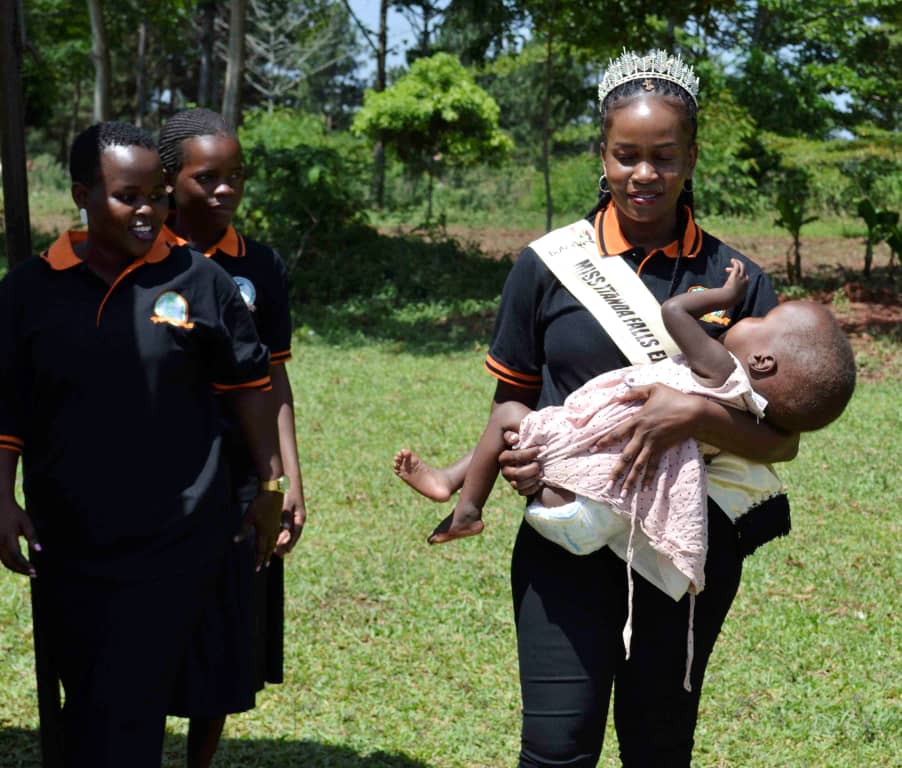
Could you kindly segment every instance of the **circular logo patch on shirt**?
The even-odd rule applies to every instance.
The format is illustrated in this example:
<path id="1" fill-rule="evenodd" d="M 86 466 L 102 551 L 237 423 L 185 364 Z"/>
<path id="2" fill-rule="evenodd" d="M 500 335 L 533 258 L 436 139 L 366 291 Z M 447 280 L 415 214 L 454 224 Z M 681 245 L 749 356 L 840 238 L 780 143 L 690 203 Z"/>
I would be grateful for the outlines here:
<path id="1" fill-rule="evenodd" d="M 725 310 L 721 309 L 706 314 L 699 318 L 701 321 L 721 325 L 729 325 L 731 321 L 729 317 L 726 316 Z M 691 293 L 695 292 L 708 290 L 705 286 L 699 285 L 695 285 L 687 288 L 687 293 Z"/>
<path id="2" fill-rule="evenodd" d="M 254 308 L 256 297 L 256 289 L 252 281 L 245 277 L 241 276 L 235 276 L 234 281 L 238 287 L 243 300 L 250 309 Z"/>
<path id="3" fill-rule="evenodd" d="M 188 317 L 188 303 L 185 297 L 174 291 L 166 291 L 159 296 L 156 300 L 153 309 L 156 322 L 167 322 L 176 325 L 187 325 Z"/>

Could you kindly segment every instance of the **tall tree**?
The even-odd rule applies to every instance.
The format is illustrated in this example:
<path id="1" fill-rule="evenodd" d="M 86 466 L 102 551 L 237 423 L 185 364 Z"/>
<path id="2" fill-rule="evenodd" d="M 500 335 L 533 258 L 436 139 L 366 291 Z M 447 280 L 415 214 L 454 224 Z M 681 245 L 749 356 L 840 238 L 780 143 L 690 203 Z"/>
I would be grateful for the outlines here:
<path id="1" fill-rule="evenodd" d="M 864 119 L 888 130 L 898 129 L 901 113 L 898 95 L 902 85 L 902 3 L 898 0 L 865 0 L 851 5 L 830 0 L 809 0 L 804 3 L 788 3 L 781 0 L 761 0 L 740 3 L 735 13 L 721 15 L 720 45 L 734 52 L 730 65 L 733 75 L 732 90 L 762 128 L 778 134 L 826 138 L 837 128 L 852 128 Z"/>
<path id="2" fill-rule="evenodd" d="M 135 68 L 136 113 L 135 122 L 137 126 L 142 127 L 146 110 L 146 65 L 147 43 L 147 19 L 142 17 L 138 29 L 138 35 L 137 56 Z"/>
<path id="3" fill-rule="evenodd" d="M 200 54 L 198 60 L 198 79 L 197 102 L 201 107 L 208 107 L 213 104 L 214 80 L 213 66 L 214 67 L 215 24 L 217 13 L 217 0 L 201 0 L 198 4 L 198 20 Z"/>
<path id="4" fill-rule="evenodd" d="M 26 258 L 31 252 L 24 130 L 24 109 L 21 70 L 24 37 L 23 30 L 23 20 L 17 0 L 0 0 L 0 166 L 2 170 L 3 196 L 7 259 L 11 266 Z"/>
<path id="5" fill-rule="evenodd" d="M 433 38 L 443 17 L 445 11 L 442 3 L 437 0 L 394 0 L 393 4 L 404 16 L 416 36 L 416 43 L 407 50 L 406 55 L 408 64 L 412 64 L 416 59 L 429 56 L 434 53 Z"/>
<path id="6" fill-rule="evenodd" d="M 363 107 L 354 119 L 354 129 L 374 139 L 380 137 L 393 148 L 412 174 L 426 173 L 428 178 L 427 221 L 431 220 L 433 180 L 445 165 L 462 166 L 497 160 L 506 155 L 512 145 L 509 138 L 498 128 L 499 107 L 484 90 L 477 86 L 471 74 L 452 55 L 440 53 L 431 57 L 418 59 L 406 74 L 382 93 L 367 91 Z"/>
<path id="7" fill-rule="evenodd" d="M 387 31 L 387 17 L 390 0 L 380 0 L 379 26 L 378 33 L 378 45 L 376 53 L 376 77 L 374 87 L 376 93 L 384 92 L 386 85 Z M 374 149 L 374 196 L 377 208 L 381 210 L 384 206 L 385 182 L 385 145 L 382 137 L 378 135 Z"/>
<path id="8" fill-rule="evenodd" d="M 229 125 L 235 127 L 240 123 L 241 113 L 241 86 L 244 72 L 245 50 L 245 35 L 247 0 L 230 0 L 228 54 L 221 114 Z"/>
<path id="9" fill-rule="evenodd" d="M 87 0 L 91 28 L 92 42 L 91 57 L 94 65 L 95 73 L 93 118 L 95 122 L 110 120 L 111 113 L 111 82 L 112 78 L 109 47 L 104 20 L 101 0 Z"/>
<path id="10" fill-rule="evenodd" d="M 545 20 L 546 55 L 543 109 L 543 121 L 542 166 L 545 190 L 546 208 L 546 231 L 552 230 L 553 205 L 551 189 L 550 167 L 551 133 L 551 107 L 553 80 L 553 58 L 554 26 L 553 21 L 556 9 L 556 0 L 550 0 L 548 7 L 548 14 Z"/>
<path id="11" fill-rule="evenodd" d="M 249 0 L 246 32 L 247 58 L 245 66 L 245 81 L 271 112 L 276 105 L 299 106 L 313 112 L 321 112 L 333 129 L 343 122 L 345 108 L 353 106 L 356 79 L 352 75 L 357 68 L 356 39 L 347 10 L 342 3 L 287 0 Z"/>
<path id="12" fill-rule="evenodd" d="M 523 21 L 523 13 L 516 2 L 509 0 L 450 0 L 438 31 L 435 44 L 437 48 L 455 54 L 465 66 L 480 65 L 500 55 L 507 47 L 516 45 L 515 26 Z"/>

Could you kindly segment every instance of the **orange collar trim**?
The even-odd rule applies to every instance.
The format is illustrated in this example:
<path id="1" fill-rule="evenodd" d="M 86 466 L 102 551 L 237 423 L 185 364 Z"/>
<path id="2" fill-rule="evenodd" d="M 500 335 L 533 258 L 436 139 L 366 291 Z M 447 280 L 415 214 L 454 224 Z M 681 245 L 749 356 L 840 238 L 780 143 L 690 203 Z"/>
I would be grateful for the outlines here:
<path id="1" fill-rule="evenodd" d="M 71 268 L 84 262 L 76 253 L 74 248 L 87 240 L 88 234 L 85 230 L 71 230 L 62 233 L 52 245 L 41 256 L 53 269 L 59 271 Z M 133 262 L 132 267 L 145 263 L 153 263 L 162 261 L 169 255 L 170 247 L 161 231 L 147 254 Z"/>
<path id="2" fill-rule="evenodd" d="M 218 250 L 233 258 L 240 258 L 245 256 L 246 251 L 243 240 L 232 225 L 229 225 L 219 241 L 203 252 L 206 257 L 212 257 Z M 191 246 L 191 242 L 181 237 L 166 224 L 163 228 L 163 232 L 170 246 L 181 245 Z"/>
<path id="3" fill-rule="evenodd" d="M 599 252 L 602 256 L 621 255 L 634 249 L 633 245 L 627 240 L 622 231 L 618 218 L 614 213 L 615 207 L 612 201 L 606 208 L 598 212 L 595 220 L 596 240 Z M 688 258 L 694 258 L 700 250 L 702 239 L 702 231 L 695 222 L 691 211 L 687 206 L 685 210 L 687 222 L 682 238 L 682 256 Z M 662 248 L 654 249 L 648 256 L 652 253 L 661 252 L 667 257 L 676 258 L 679 252 L 679 241 L 675 240 Z"/>

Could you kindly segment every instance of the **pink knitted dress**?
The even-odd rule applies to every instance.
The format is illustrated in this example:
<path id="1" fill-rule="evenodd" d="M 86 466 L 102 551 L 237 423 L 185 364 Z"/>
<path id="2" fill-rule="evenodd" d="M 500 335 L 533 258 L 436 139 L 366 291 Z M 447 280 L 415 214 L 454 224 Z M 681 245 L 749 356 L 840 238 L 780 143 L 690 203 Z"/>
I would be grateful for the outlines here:
<path id="1" fill-rule="evenodd" d="M 683 355 L 652 364 L 618 369 L 594 378 L 569 395 L 562 406 L 547 407 L 529 414 L 520 422 L 519 447 L 544 446 L 538 458 L 541 463 L 544 483 L 608 505 L 641 528 L 653 548 L 672 562 L 691 582 L 690 592 L 697 593 L 704 589 L 704 568 L 707 540 L 707 500 L 705 467 L 702 450 L 697 440 L 688 440 L 670 449 L 662 456 L 650 487 L 621 498 L 619 488 L 606 490 L 610 477 L 610 471 L 622 452 L 625 442 L 612 445 L 598 453 L 589 452 L 590 447 L 621 424 L 641 406 L 642 402 L 619 403 L 615 401 L 630 388 L 655 383 L 662 383 L 686 393 L 701 395 L 762 417 L 765 401 L 753 392 L 749 379 L 738 361 L 726 382 L 718 388 L 707 388 L 695 379 Z"/>

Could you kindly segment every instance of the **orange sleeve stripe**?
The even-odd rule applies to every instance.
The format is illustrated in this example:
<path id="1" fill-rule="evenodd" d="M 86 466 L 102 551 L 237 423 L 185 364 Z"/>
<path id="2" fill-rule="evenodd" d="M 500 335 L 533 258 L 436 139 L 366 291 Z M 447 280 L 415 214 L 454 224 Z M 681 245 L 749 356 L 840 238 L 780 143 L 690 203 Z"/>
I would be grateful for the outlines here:
<path id="1" fill-rule="evenodd" d="M 524 383 L 523 381 L 512 378 L 493 368 L 488 360 L 483 364 L 488 373 L 499 380 L 521 389 L 532 390 L 538 391 L 542 389 L 541 384 Z"/>
<path id="2" fill-rule="evenodd" d="M 490 355 L 487 354 L 484 365 L 486 369 L 491 375 L 500 380 L 512 385 L 523 389 L 536 390 L 540 390 L 542 386 L 541 380 L 541 376 L 528 374 L 523 374 L 513 370 L 501 364 Z"/>
<path id="3" fill-rule="evenodd" d="M 286 351 L 275 352 L 270 354 L 270 364 L 280 363 L 284 363 L 292 359 L 291 350 L 284 350 Z"/>
<path id="4" fill-rule="evenodd" d="M 526 382 L 541 384 L 541 375 L 524 374 L 506 367 L 496 360 L 489 354 L 486 355 L 486 365 L 492 369 L 510 377 Z"/>
<path id="5" fill-rule="evenodd" d="M 264 389 L 271 386 L 271 377 L 267 376 L 254 380 L 238 384 L 220 384 L 214 382 L 213 387 L 218 392 L 225 392 L 240 389 Z"/>
<path id="6" fill-rule="evenodd" d="M 22 453 L 24 446 L 24 441 L 14 436 L 0 435 L 0 449 L 8 450 L 18 454 Z"/>

